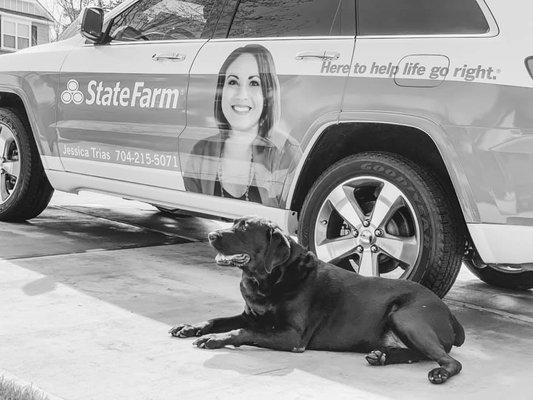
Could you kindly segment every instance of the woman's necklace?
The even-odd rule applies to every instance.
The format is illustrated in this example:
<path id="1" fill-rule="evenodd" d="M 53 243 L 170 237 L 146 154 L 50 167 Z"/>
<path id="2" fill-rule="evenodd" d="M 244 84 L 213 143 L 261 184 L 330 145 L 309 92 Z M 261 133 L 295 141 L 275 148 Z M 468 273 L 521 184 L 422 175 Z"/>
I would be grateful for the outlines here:
<path id="1" fill-rule="evenodd" d="M 250 159 L 250 165 L 248 179 L 248 183 L 244 194 L 240 197 L 244 196 L 246 201 L 249 201 L 249 193 L 250 189 L 253 179 L 253 150 L 252 148 Z M 218 179 L 220 183 L 220 197 L 226 197 L 224 194 L 225 189 L 224 188 L 223 180 L 222 153 L 220 158 L 219 156 L 218 171 Z"/>

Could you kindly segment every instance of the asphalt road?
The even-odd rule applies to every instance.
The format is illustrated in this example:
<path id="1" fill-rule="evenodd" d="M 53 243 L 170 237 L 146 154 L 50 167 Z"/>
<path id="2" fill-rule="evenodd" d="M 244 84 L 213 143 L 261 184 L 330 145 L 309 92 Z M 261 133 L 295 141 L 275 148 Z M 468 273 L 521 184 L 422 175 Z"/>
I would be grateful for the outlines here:
<path id="1" fill-rule="evenodd" d="M 369 367 L 361 354 L 308 351 L 300 355 L 247 347 L 209 351 L 192 348 L 191 340 L 173 339 L 167 335 L 168 328 L 178 322 L 194 322 L 213 317 L 239 313 L 243 307 L 238 288 L 239 271 L 216 266 L 213 261 L 214 253 L 206 242 L 206 233 L 226 224 L 205 219 L 167 217 L 149 205 L 92 194 L 72 195 L 56 194 L 51 205 L 39 218 L 24 224 L 0 224 L 0 354 L 0 375 L 41 388 L 55 399 L 238 399 L 242 398 L 321 399 L 328 397 L 358 399 L 477 399 L 530 399 L 533 355 L 533 293 L 499 290 L 485 285 L 464 269 L 446 301 L 465 327 L 467 340 L 463 347 L 453 350 L 453 355 L 463 363 L 463 373 L 441 386 L 430 385 L 425 375 L 435 366 L 432 362 L 384 367 Z"/>

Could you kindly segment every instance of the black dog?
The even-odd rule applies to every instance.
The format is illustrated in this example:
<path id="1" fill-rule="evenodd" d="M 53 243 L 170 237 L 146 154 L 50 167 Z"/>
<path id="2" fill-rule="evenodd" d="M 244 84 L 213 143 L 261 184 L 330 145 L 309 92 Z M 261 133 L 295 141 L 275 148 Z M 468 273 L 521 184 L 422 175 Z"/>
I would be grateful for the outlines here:
<path id="1" fill-rule="evenodd" d="M 453 345 L 460 346 L 464 341 L 464 330 L 440 298 L 423 286 L 409 281 L 364 277 L 318 260 L 314 254 L 306 250 L 270 222 L 255 218 L 241 218 L 229 229 L 209 233 L 210 243 L 219 253 L 215 259 L 219 265 L 236 266 L 242 269 L 241 292 L 246 303 L 244 313 L 233 317 L 213 319 L 197 325 L 179 325 L 169 330 L 172 335 L 178 337 L 202 336 L 193 343 L 198 347 L 212 349 L 230 346 L 250 345 L 286 351 L 302 352 L 307 349 L 337 351 L 369 352 L 365 359 L 372 365 L 407 363 L 428 359 L 436 361 L 441 366 L 430 371 L 428 377 L 432 383 L 440 384 L 461 371 L 461 364 L 447 354 Z"/>

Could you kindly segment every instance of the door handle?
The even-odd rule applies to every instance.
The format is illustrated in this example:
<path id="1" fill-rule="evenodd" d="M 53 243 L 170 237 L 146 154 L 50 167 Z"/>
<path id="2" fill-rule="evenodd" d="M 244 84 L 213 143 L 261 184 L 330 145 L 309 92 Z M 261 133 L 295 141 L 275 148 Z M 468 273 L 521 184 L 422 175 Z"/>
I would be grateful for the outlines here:
<path id="1" fill-rule="evenodd" d="M 185 54 L 175 53 L 163 53 L 161 54 L 154 54 L 152 58 L 152 60 L 157 62 L 168 61 L 172 61 L 176 62 L 183 61 L 187 58 Z"/>
<path id="2" fill-rule="evenodd" d="M 301 60 L 311 58 L 315 58 L 323 60 L 337 60 L 341 57 L 339 52 L 329 51 L 324 51 L 322 52 L 303 52 L 297 53 L 296 57 L 296 60 Z"/>

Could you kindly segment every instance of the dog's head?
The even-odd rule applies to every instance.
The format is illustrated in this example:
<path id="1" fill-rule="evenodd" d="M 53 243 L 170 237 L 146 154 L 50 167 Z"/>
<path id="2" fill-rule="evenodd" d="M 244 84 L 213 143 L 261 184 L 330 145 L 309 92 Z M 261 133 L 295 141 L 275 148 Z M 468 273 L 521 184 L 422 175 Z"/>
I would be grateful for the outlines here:
<path id="1" fill-rule="evenodd" d="M 264 219 L 253 217 L 244 217 L 236 220 L 231 228 L 218 230 L 210 233 L 208 236 L 210 243 L 219 253 L 216 257 L 217 264 L 224 266 L 236 266 L 259 277 L 269 275 L 275 267 L 288 261 L 291 255 L 291 239 L 285 235 L 277 225 Z"/>

